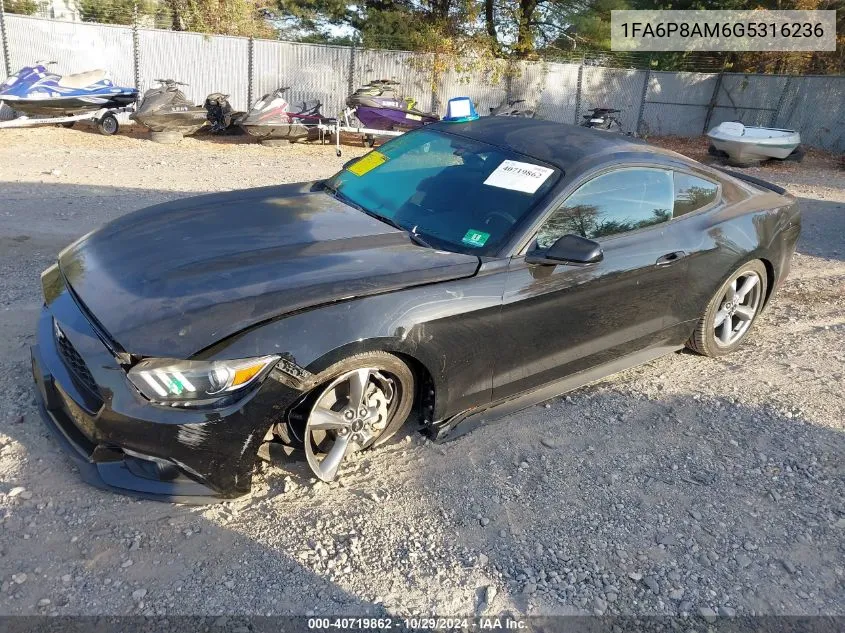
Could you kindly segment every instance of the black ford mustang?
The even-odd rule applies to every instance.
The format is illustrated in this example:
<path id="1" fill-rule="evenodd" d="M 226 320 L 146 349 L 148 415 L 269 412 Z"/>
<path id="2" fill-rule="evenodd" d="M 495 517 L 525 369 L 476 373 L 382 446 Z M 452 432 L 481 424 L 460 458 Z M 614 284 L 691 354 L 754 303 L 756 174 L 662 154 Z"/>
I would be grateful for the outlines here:
<path id="1" fill-rule="evenodd" d="M 184 501 L 234 497 L 248 492 L 259 446 L 266 441 L 282 441 L 302 449 L 317 476 L 331 481 L 347 454 L 386 442 L 410 416 L 437 439 L 685 346 L 711 357 L 734 351 L 787 274 L 801 226 L 795 199 L 776 186 L 742 175 L 731 175 L 625 137 L 531 119 L 492 117 L 468 123 L 439 123 L 405 135 L 356 160 L 326 181 L 216 194 L 171 202 L 128 214 L 70 245 L 41 277 L 45 299 L 31 360 L 46 422 L 78 460 L 86 480 L 124 492 Z"/>

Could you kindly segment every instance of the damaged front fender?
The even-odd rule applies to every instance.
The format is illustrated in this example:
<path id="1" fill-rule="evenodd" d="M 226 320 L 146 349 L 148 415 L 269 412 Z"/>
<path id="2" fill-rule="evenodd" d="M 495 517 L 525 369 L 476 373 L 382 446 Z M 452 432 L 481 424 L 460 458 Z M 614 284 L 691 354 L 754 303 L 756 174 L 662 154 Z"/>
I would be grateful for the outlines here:
<path id="1" fill-rule="evenodd" d="M 305 392 L 327 379 L 323 372 L 334 364 L 352 355 L 373 351 L 385 351 L 413 359 L 430 378 L 437 398 L 429 420 L 442 419 L 460 411 L 491 402 L 492 376 L 496 357 L 501 351 L 498 345 L 498 324 L 506 274 L 506 260 L 484 262 L 475 278 L 445 282 L 384 294 L 355 298 L 314 308 L 258 325 L 198 354 L 197 359 L 249 357 L 253 355 L 281 354 L 282 360 L 269 376 L 291 388 Z"/>

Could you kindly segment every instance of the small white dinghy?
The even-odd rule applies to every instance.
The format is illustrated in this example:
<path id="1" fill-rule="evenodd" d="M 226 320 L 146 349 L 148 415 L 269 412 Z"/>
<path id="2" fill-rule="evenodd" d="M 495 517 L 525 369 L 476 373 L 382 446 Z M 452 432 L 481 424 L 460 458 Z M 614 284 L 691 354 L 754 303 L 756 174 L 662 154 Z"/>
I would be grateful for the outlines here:
<path id="1" fill-rule="evenodd" d="M 800 145 L 800 134 L 794 130 L 779 129 L 751 126 L 746 126 L 738 122 L 724 122 L 709 131 L 707 135 L 716 149 L 727 153 L 732 162 L 738 164 L 745 164 L 754 163 L 771 158 L 785 159 Z"/>

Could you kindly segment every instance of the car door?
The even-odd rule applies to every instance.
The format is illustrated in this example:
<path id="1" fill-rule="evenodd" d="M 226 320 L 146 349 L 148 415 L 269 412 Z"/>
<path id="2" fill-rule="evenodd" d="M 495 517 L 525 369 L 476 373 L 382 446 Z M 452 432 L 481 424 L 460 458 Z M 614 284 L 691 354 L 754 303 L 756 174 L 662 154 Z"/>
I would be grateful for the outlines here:
<path id="1" fill-rule="evenodd" d="M 673 213 L 672 170 L 642 167 L 614 169 L 589 178 L 546 218 L 528 250 L 546 248 L 563 235 L 573 233 L 597 241 L 603 249 L 603 260 L 591 265 L 552 265 L 527 263 L 524 254 L 511 259 L 503 298 L 501 346 L 508 352 L 499 355 L 494 373 L 493 398 L 499 400 L 662 342 L 672 337 L 669 311 L 686 273 L 685 255 L 677 245 L 682 243 L 674 223 L 669 222 Z"/>

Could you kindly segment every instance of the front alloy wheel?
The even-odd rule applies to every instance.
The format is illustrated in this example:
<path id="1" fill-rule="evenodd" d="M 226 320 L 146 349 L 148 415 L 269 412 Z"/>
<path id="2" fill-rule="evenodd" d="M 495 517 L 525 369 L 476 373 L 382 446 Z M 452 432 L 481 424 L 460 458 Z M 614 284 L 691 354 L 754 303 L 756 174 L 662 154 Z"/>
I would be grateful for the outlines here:
<path id="1" fill-rule="evenodd" d="M 340 364 L 347 366 L 334 379 L 318 389 L 311 402 L 302 436 L 303 446 L 309 466 L 318 478 L 324 481 L 334 480 L 343 461 L 349 455 L 386 442 L 398 429 L 408 416 L 413 398 L 413 375 L 405 364 L 393 355 L 374 352 Z"/>
<path id="2" fill-rule="evenodd" d="M 708 305 L 687 345 L 692 350 L 708 356 L 720 356 L 735 350 L 747 334 L 762 308 L 764 303 L 768 281 L 765 266 L 757 259 L 742 266 L 722 285 Z"/>

